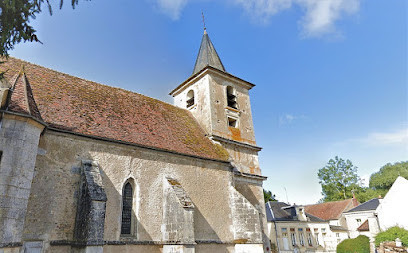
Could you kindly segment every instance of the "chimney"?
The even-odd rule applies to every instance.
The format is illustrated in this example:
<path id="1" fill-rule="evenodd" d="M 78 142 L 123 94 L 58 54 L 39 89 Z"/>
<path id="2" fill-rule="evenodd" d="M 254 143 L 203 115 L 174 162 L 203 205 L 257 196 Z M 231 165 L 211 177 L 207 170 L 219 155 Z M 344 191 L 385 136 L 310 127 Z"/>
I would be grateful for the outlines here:
<path id="1" fill-rule="evenodd" d="M 355 207 L 359 205 L 359 203 L 355 196 L 354 191 L 352 191 L 353 197 L 352 196 L 352 201 L 353 207 Z"/>

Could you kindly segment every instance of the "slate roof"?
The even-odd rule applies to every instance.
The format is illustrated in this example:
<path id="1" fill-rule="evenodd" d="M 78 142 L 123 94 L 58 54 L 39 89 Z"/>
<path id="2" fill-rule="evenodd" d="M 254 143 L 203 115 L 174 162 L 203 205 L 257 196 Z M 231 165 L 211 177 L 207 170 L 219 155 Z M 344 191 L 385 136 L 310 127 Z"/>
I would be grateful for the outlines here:
<path id="1" fill-rule="evenodd" d="M 331 220 L 338 219 L 341 217 L 342 213 L 349 210 L 354 207 L 358 205 L 358 202 L 356 202 L 352 199 L 346 199 L 348 200 L 337 201 L 327 202 L 313 205 L 309 205 L 305 206 L 305 212 L 306 212 L 324 220 Z"/>
<path id="2" fill-rule="evenodd" d="M 361 204 L 356 207 L 351 209 L 346 212 L 347 213 L 355 212 L 364 211 L 376 210 L 378 206 L 380 203 L 378 198 L 374 198 L 374 199 L 369 200 Z"/>
<path id="3" fill-rule="evenodd" d="M 226 72 L 226 71 L 208 35 L 205 29 L 204 32 L 201 43 L 199 51 L 194 68 L 193 73 L 193 75 L 199 72 L 203 69 L 208 66 L 210 66 L 219 70 Z"/>
<path id="4" fill-rule="evenodd" d="M 289 210 L 290 209 L 287 209 L 291 206 L 283 202 L 273 201 L 272 203 L 271 201 L 266 203 L 266 211 L 267 221 L 298 221 L 298 220 L 297 216 L 292 216 Z M 308 217 L 310 222 L 323 222 L 325 221 L 321 219 L 308 213 L 306 213 L 306 217 Z"/>
<path id="5" fill-rule="evenodd" d="M 330 229 L 333 231 L 348 231 L 348 229 L 342 226 L 330 225 Z"/>
<path id="6" fill-rule="evenodd" d="M 42 118 L 49 128 L 66 131 L 88 136 L 100 137 L 105 139 L 130 143 L 211 159 L 227 161 L 229 155 L 221 146 L 214 144 L 206 137 L 204 132 L 195 119 L 188 111 L 146 96 L 119 88 L 112 87 L 75 77 L 10 57 L 7 61 L 0 66 L 0 70 L 7 70 L 5 76 L 9 83 L 13 83 L 13 79 L 24 66 L 24 71 L 16 82 L 16 89 L 11 95 L 8 111 L 13 112 L 34 114 Z M 25 98 L 24 91 L 29 95 Z"/>
<path id="7" fill-rule="evenodd" d="M 367 219 L 366 221 L 361 224 L 357 229 L 359 231 L 369 231 L 369 223 Z"/>

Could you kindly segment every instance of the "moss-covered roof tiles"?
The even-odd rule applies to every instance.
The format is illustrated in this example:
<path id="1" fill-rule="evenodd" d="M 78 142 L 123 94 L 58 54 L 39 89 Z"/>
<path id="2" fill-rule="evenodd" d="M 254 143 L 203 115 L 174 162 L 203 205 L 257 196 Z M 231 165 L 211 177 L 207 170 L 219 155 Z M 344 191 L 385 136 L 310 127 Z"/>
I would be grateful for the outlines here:
<path id="1" fill-rule="evenodd" d="M 0 65 L 0 70 L 6 71 L 5 78 L 10 81 L 24 67 L 24 73 L 31 87 L 33 96 L 42 118 L 50 127 L 75 133 L 121 141 L 168 150 L 184 154 L 219 160 L 227 160 L 228 156 L 223 148 L 213 143 L 206 137 L 204 132 L 195 119 L 188 111 L 140 94 L 125 90 L 104 85 L 62 73 L 17 59 L 10 57 L 5 64 Z"/>

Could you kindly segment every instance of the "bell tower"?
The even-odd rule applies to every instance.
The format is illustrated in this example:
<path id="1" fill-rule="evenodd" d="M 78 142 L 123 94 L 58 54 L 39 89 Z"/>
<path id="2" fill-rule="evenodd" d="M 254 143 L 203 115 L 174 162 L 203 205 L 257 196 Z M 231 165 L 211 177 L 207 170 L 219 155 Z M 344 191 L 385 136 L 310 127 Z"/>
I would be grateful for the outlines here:
<path id="1" fill-rule="evenodd" d="M 212 140 L 219 143 L 228 151 L 233 162 L 236 168 L 241 172 L 252 174 L 260 175 L 260 172 L 257 153 L 261 150 L 256 144 L 250 103 L 249 90 L 255 86 L 255 85 L 228 73 L 225 68 L 210 39 L 205 29 L 192 75 L 170 93 L 174 98 L 174 104 L 179 107 L 189 110 L 194 116 Z"/>

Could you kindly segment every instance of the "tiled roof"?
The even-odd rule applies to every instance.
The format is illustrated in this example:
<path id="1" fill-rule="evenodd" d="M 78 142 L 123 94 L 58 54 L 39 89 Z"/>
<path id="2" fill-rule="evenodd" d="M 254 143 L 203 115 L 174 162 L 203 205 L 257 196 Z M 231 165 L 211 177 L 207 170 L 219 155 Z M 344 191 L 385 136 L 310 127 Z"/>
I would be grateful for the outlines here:
<path id="1" fill-rule="evenodd" d="M 376 210 L 379 204 L 379 200 L 378 198 L 374 198 L 361 204 L 354 208 L 353 208 L 346 212 L 349 213 L 354 212 Z"/>
<path id="2" fill-rule="evenodd" d="M 297 216 L 291 214 L 291 213 L 289 209 L 291 206 L 283 202 L 273 201 L 271 201 L 266 203 L 266 211 L 267 221 L 298 221 L 298 220 Z M 322 222 L 325 221 L 315 216 L 308 213 L 306 213 L 306 217 L 308 217 L 310 222 Z"/>
<path id="3" fill-rule="evenodd" d="M 367 219 L 366 221 L 361 224 L 357 229 L 359 231 L 369 231 L 369 223 Z"/>
<path id="4" fill-rule="evenodd" d="M 347 199 L 347 200 L 328 202 L 312 205 L 305 206 L 305 211 L 321 219 L 326 220 L 331 220 L 338 219 L 340 218 L 342 213 L 352 208 L 356 205 L 353 200 L 354 199 Z"/>
<path id="5" fill-rule="evenodd" d="M 11 90 L 8 103 L 8 110 L 19 113 L 29 115 L 39 120 L 42 120 L 41 115 L 39 111 L 33 95 L 31 87 L 23 70 L 19 71 L 11 80 Z"/>
<path id="6" fill-rule="evenodd" d="M 19 91 L 14 93 L 15 100 L 11 100 L 9 110 L 15 112 L 25 112 L 28 108 L 21 103 L 23 83 L 31 85 L 33 98 L 29 97 L 28 102 L 32 107 L 34 99 L 38 107 L 38 112 L 44 121 L 52 128 L 80 134 L 152 147 L 205 158 L 227 161 L 228 154 L 221 146 L 214 144 L 206 137 L 204 132 L 195 119 L 188 111 L 140 94 L 129 91 L 100 84 L 62 73 L 43 67 L 10 57 L 6 63 L 0 65 L 0 70 L 8 70 L 4 76 L 10 83 L 24 65 L 24 74 L 20 78 L 17 86 Z M 34 109 L 31 113 L 37 113 Z"/>

